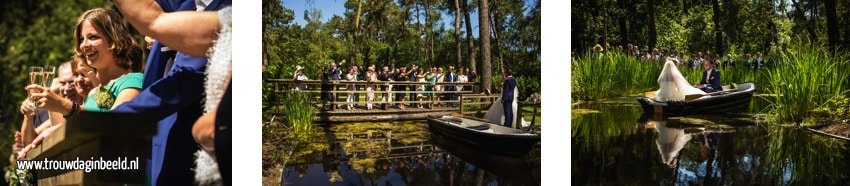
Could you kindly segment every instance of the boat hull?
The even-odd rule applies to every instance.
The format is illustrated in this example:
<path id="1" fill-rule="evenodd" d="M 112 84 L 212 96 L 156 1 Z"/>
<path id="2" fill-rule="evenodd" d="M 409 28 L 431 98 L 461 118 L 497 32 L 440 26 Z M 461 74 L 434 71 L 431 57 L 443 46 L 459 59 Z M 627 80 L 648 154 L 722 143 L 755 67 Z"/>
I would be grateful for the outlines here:
<path id="1" fill-rule="evenodd" d="M 483 123 L 490 126 L 488 127 L 496 132 L 489 132 L 485 130 L 475 129 L 460 126 L 457 122 L 440 119 L 428 119 L 429 130 L 433 134 L 442 136 L 449 139 L 477 147 L 484 150 L 511 156 L 522 156 L 528 153 L 540 140 L 540 136 L 516 129 L 509 128 L 502 126 L 462 118 L 463 122 L 470 122 Z"/>
<path id="2" fill-rule="evenodd" d="M 719 95 L 715 95 L 708 97 L 694 100 L 659 102 L 651 98 L 645 97 L 641 97 L 637 99 L 645 113 L 655 113 L 657 105 L 661 107 L 664 116 L 681 116 L 707 114 L 726 113 L 731 113 L 743 111 L 748 108 L 755 90 L 755 85 L 751 83 L 741 84 L 739 90 L 732 92 L 724 92 Z"/>

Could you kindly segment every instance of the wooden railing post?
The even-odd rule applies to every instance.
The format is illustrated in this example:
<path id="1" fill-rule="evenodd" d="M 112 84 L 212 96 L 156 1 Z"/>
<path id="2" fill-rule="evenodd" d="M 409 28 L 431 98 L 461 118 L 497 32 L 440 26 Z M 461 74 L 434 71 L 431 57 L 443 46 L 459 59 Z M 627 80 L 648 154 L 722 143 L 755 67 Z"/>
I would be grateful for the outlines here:
<path id="1" fill-rule="evenodd" d="M 334 110 L 336 109 L 336 105 L 335 102 L 337 102 L 339 100 L 337 96 L 338 86 L 339 80 L 334 80 L 333 84 L 332 88 L 333 87 L 331 91 L 332 91 L 333 97 L 332 95 L 333 99 L 331 101 L 331 106 L 330 104 L 331 109 L 329 110 Z"/>

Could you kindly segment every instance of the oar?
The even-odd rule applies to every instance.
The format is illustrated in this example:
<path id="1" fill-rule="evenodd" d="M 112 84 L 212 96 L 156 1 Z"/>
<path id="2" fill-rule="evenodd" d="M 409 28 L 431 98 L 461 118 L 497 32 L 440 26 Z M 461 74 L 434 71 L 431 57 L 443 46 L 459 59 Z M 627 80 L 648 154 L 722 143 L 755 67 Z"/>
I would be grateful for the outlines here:
<path id="1" fill-rule="evenodd" d="M 694 100 L 702 97 L 706 95 L 698 94 L 690 94 L 685 96 L 685 100 Z M 644 93 L 644 97 L 645 97 L 655 100 L 656 96 L 656 91 L 649 91 L 651 92 L 646 92 Z"/>

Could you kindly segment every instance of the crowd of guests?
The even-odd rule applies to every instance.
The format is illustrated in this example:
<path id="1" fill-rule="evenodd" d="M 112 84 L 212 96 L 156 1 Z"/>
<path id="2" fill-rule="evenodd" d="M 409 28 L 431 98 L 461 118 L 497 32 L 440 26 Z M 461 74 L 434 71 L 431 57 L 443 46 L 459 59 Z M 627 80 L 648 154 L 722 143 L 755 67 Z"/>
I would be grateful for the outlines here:
<path id="1" fill-rule="evenodd" d="M 52 86 L 31 85 L 24 87 L 30 96 L 22 102 L 20 111 L 24 117 L 20 131 L 16 132 L 13 158 L 25 159 L 29 151 L 39 146 L 44 139 L 57 129 L 66 124 L 65 120 L 82 112 L 110 112 L 131 113 L 157 118 L 157 133 L 152 139 L 151 152 L 148 156 L 147 184 L 158 185 L 230 184 L 231 126 L 231 17 L 231 0 L 113 0 L 113 8 L 95 8 L 82 13 L 69 31 L 74 33 L 73 58 L 61 65 Z M 143 47 L 130 29 L 134 28 L 155 42 L 148 44 L 149 53 L 145 62 Z"/>
<path id="2" fill-rule="evenodd" d="M 593 51 L 597 53 L 605 53 L 609 51 L 618 51 L 637 58 L 645 62 L 649 62 L 659 64 L 663 64 L 667 57 L 677 59 L 679 66 L 686 66 L 693 69 L 700 68 L 702 63 L 707 60 L 713 63 L 713 65 L 720 69 L 730 69 L 735 68 L 755 70 L 764 69 L 767 65 L 761 53 L 762 52 L 746 53 L 736 58 L 731 54 L 726 54 L 725 58 L 721 58 L 721 54 L 713 53 L 709 50 L 702 52 L 698 51 L 690 53 L 674 50 L 670 50 L 666 48 L 651 48 L 647 46 L 642 47 L 630 44 L 626 45 L 625 49 L 621 46 L 613 47 L 608 44 L 604 47 L 598 44 L 593 47 Z M 573 55 L 577 54 L 574 50 Z"/>
<path id="3" fill-rule="evenodd" d="M 452 82 L 462 83 L 476 81 L 477 74 L 468 68 L 450 66 L 446 68 L 436 67 L 427 68 L 414 65 L 398 67 L 392 66 L 384 66 L 379 69 L 376 65 L 361 66 L 351 65 L 346 69 L 338 67 L 333 61 L 326 70 L 322 71 L 321 78 L 324 82 L 339 81 L 359 81 L 366 82 L 366 84 L 348 84 L 343 87 L 349 92 L 345 92 L 346 100 L 343 105 L 335 104 L 337 94 L 331 91 L 336 86 L 328 83 L 323 83 L 321 98 L 331 110 L 339 108 L 350 110 L 356 109 L 359 102 L 367 110 L 373 110 L 378 103 L 384 109 L 395 107 L 399 109 L 404 109 L 408 107 L 419 108 L 432 108 L 445 105 L 453 106 L 458 104 L 451 102 L 443 102 L 457 100 L 458 91 L 471 91 L 473 87 L 458 85 L 443 85 L 437 83 Z M 308 80 L 301 67 L 297 65 L 293 80 Z M 295 89 L 305 89 L 306 85 L 296 85 Z M 420 82 L 416 84 L 397 84 L 400 82 Z M 391 85 L 382 82 L 397 82 Z M 345 64 L 345 60 L 341 60 L 340 64 Z M 365 91 L 365 100 L 361 101 L 363 97 Z M 377 100 L 377 96 L 382 97 Z"/>

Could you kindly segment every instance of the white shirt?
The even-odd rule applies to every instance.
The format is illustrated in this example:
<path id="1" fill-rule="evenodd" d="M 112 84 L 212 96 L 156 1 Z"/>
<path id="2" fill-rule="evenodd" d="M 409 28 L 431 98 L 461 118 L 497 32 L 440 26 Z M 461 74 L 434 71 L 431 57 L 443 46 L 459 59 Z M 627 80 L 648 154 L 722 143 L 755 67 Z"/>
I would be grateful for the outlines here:
<path id="1" fill-rule="evenodd" d="M 195 0 L 196 10 L 197 11 L 204 11 L 205 9 L 213 0 Z"/>

